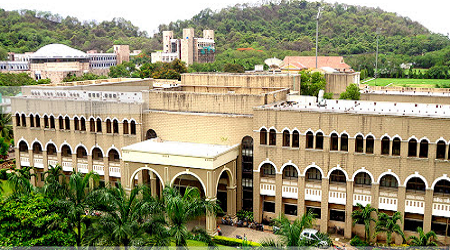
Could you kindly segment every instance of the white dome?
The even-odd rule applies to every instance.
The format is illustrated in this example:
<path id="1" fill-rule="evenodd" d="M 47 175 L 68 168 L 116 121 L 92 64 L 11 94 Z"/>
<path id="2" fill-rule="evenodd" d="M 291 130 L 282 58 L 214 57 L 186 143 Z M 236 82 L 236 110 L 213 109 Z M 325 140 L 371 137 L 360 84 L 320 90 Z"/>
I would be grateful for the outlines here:
<path id="1" fill-rule="evenodd" d="M 31 59 L 57 58 L 88 58 L 87 54 L 81 51 L 62 44 L 50 44 L 41 48 L 31 55 Z"/>

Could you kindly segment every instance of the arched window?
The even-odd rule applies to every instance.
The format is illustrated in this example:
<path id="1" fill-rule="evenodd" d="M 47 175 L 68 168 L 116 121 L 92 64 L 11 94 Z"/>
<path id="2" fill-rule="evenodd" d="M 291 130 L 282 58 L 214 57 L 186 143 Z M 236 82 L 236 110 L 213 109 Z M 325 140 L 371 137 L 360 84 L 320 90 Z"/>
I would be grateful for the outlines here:
<path id="1" fill-rule="evenodd" d="M 311 149 L 313 148 L 314 144 L 314 136 L 312 132 L 310 131 L 309 130 L 306 134 L 306 148 Z"/>
<path id="2" fill-rule="evenodd" d="M 119 125 L 117 120 L 113 120 L 113 132 L 114 134 L 118 134 L 119 132 Z"/>
<path id="3" fill-rule="evenodd" d="M 323 149 L 323 134 L 322 132 L 318 132 L 316 135 L 316 149 Z"/>
<path id="4" fill-rule="evenodd" d="M 106 132 L 108 133 L 112 133 L 112 125 L 110 119 L 107 119 L 106 122 Z"/>
<path id="5" fill-rule="evenodd" d="M 80 146 L 80 147 L 77 148 L 77 158 L 79 158 L 83 159 L 87 158 L 87 152 L 85 148 Z"/>
<path id="6" fill-rule="evenodd" d="M 436 151 L 436 159 L 445 159 L 445 153 L 446 145 L 444 141 L 440 140 L 439 142 L 438 140 Z"/>
<path id="7" fill-rule="evenodd" d="M 22 140 L 19 144 L 19 150 L 20 152 L 24 152 L 24 153 L 28 152 L 28 145 L 23 141 Z"/>
<path id="8" fill-rule="evenodd" d="M 383 176 L 380 181 L 380 186 L 382 187 L 393 188 L 397 188 L 398 186 L 398 182 L 396 178 L 393 175 L 387 174 Z"/>
<path id="9" fill-rule="evenodd" d="M 260 131 L 260 144 L 262 145 L 266 145 L 267 143 L 267 130 L 264 128 L 263 127 Z"/>
<path id="10" fill-rule="evenodd" d="M 401 146 L 401 142 L 400 138 L 397 137 L 393 139 L 392 146 L 392 155 L 397 156 L 401 155 L 400 154 Z"/>
<path id="11" fill-rule="evenodd" d="M 129 134 L 129 131 L 128 122 L 129 121 L 125 120 L 123 122 L 123 134 Z"/>
<path id="12" fill-rule="evenodd" d="M 93 149 L 92 154 L 93 160 L 98 161 L 102 161 L 103 159 L 103 154 L 101 150 L 100 149 L 96 147 L 96 148 Z"/>
<path id="13" fill-rule="evenodd" d="M 274 166 L 273 166 L 270 164 L 267 163 L 262 166 L 262 175 L 266 177 L 275 177 L 276 172 Z"/>
<path id="14" fill-rule="evenodd" d="M 61 150 L 62 150 L 61 153 L 62 156 L 65 157 L 71 157 L 72 153 L 70 147 L 68 145 L 64 145 Z"/>
<path id="15" fill-rule="evenodd" d="M 90 132 L 95 132 L 95 122 L 94 118 L 90 118 Z"/>
<path id="16" fill-rule="evenodd" d="M 420 146 L 419 157 L 422 158 L 428 158 L 428 141 L 424 139 L 420 142 Z"/>
<path id="17" fill-rule="evenodd" d="M 330 141 L 330 150 L 335 151 L 339 150 L 338 149 L 338 135 L 336 133 L 332 133 L 334 134 L 331 134 Z"/>
<path id="18" fill-rule="evenodd" d="M 269 145 L 276 145 L 276 133 L 275 129 L 270 129 L 269 132 Z"/>
<path id="19" fill-rule="evenodd" d="M 79 130 L 79 121 L 78 117 L 74 117 L 74 130 Z"/>
<path id="20" fill-rule="evenodd" d="M 119 162 L 120 160 L 120 159 L 119 155 L 117 151 L 113 149 L 112 148 L 109 152 L 108 156 L 108 160 L 111 162 Z"/>
<path id="21" fill-rule="evenodd" d="M 355 152 L 359 153 L 363 153 L 363 142 L 364 140 L 362 135 L 358 135 L 357 137 L 356 135 L 355 142 Z"/>
<path id="22" fill-rule="evenodd" d="M 285 147 L 289 147 L 290 145 L 290 135 L 289 131 L 285 130 L 283 132 L 283 146 Z"/>
<path id="23" fill-rule="evenodd" d="M 81 125 L 80 128 L 81 126 L 81 131 L 86 131 L 86 121 L 84 117 L 83 116 L 80 120 Z"/>
<path id="24" fill-rule="evenodd" d="M 70 130 L 70 118 L 69 117 L 65 117 L 65 128 L 66 130 Z"/>
<path id="25" fill-rule="evenodd" d="M 47 154 L 48 156 L 52 156 L 55 155 L 56 157 L 57 151 L 57 150 L 54 144 L 48 144 L 47 147 Z"/>
<path id="26" fill-rule="evenodd" d="M 346 177 L 343 171 L 337 169 L 333 171 L 330 175 L 330 182 L 336 182 L 345 183 L 346 181 Z"/>
<path id="27" fill-rule="evenodd" d="M 366 137 L 366 154 L 373 154 L 374 150 L 374 137 L 369 135 L 369 136 Z"/>
<path id="28" fill-rule="evenodd" d="M 34 117 L 31 113 L 29 117 L 30 121 L 30 127 L 34 127 Z"/>
<path id="29" fill-rule="evenodd" d="M 102 122 L 100 118 L 97 118 L 96 122 L 97 132 L 102 132 Z"/>
<path id="30" fill-rule="evenodd" d="M 26 118 L 25 114 L 23 114 L 21 115 L 22 121 L 22 126 L 25 127 L 26 127 Z"/>
<path id="31" fill-rule="evenodd" d="M 299 148 L 299 132 L 295 130 L 292 135 L 292 147 L 297 148 Z"/>
<path id="32" fill-rule="evenodd" d="M 341 151 L 348 151 L 348 135 L 344 134 L 342 134 L 341 137 Z"/>
<path id="33" fill-rule="evenodd" d="M 33 154 L 42 154 L 42 148 L 40 144 L 36 142 L 35 142 L 32 147 L 33 147 Z"/>
<path id="34" fill-rule="evenodd" d="M 44 115 L 44 128 L 49 128 L 49 123 L 48 116 L 46 115 Z"/>
<path id="35" fill-rule="evenodd" d="M 364 172 L 359 172 L 355 177 L 355 184 L 360 185 L 371 185 L 372 181 L 370 176 L 369 174 Z"/>
<path id="36" fill-rule="evenodd" d="M 18 114 L 16 114 L 15 118 L 16 116 L 15 120 L 16 118 L 16 126 L 20 126 L 20 115 Z"/>
<path id="37" fill-rule="evenodd" d="M 146 136 L 146 140 L 150 139 L 157 138 L 157 134 L 156 133 L 153 129 L 149 129 L 148 131 L 147 129 Z"/>
<path id="38" fill-rule="evenodd" d="M 62 116 L 59 116 L 58 121 L 59 119 L 59 129 L 62 130 L 64 129 L 64 120 Z"/>
<path id="39" fill-rule="evenodd" d="M 312 167 L 307 170 L 306 175 L 307 180 L 322 180 L 322 176 L 320 170 L 314 167 Z"/>
<path id="40" fill-rule="evenodd" d="M 50 127 L 51 129 L 55 129 L 56 127 L 55 123 L 55 119 L 54 116 L 50 116 Z"/>
<path id="41" fill-rule="evenodd" d="M 130 131 L 132 135 L 136 135 L 136 125 L 135 121 L 131 121 L 130 126 Z"/>
<path id="42" fill-rule="evenodd" d="M 381 141 L 381 154 L 384 155 L 389 155 L 390 147 L 390 139 L 386 136 L 384 136 Z"/>
<path id="43" fill-rule="evenodd" d="M 415 139 L 410 139 L 408 143 L 408 157 L 417 157 L 417 140 Z"/>
<path id="44" fill-rule="evenodd" d="M 441 180 L 437 182 L 434 188 L 434 193 L 449 194 L 450 194 L 450 182 L 447 180 Z"/>
<path id="45" fill-rule="evenodd" d="M 40 128 L 40 117 L 41 116 L 37 115 L 35 117 L 35 124 L 37 128 Z"/>
<path id="46" fill-rule="evenodd" d="M 420 178 L 416 177 L 412 177 L 407 183 L 406 188 L 407 192 L 408 190 L 415 191 L 425 191 L 425 185 L 424 181 Z"/>
<path id="47" fill-rule="evenodd" d="M 291 165 L 287 165 L 283 170 L 283 179 L 298 179 L 298 173 L 297 169 L 293 166 Z"/>

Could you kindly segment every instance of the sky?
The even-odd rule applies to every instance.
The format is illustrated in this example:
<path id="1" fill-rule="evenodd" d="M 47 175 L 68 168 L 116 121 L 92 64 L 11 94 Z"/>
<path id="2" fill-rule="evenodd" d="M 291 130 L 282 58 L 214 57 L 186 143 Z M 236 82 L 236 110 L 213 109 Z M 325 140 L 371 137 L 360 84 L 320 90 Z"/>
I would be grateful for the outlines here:
<path id="1" fill-rule="evenodd" d="M 258 3 L 262 0 L 220 0 L 222 1 L 212 0 L 208 1 L 204 0 L 149 0 L 145 1 L 137 0 L 110 0 L 106 1 L 102 0 L 65 0 L 0 0 L 0 8 L 7 10 L 13 10 L 26 9 L 46 11 L 59 14 L 64 17 L 69 15 L 77 17 L 80 21 L 87 20 L 96 20 L 100 22 L 104 20 L 110 20 L 115 17 L 122 17 L 130 21 L 135 25 L 151 34 L 157 31 L 159 24 L 167 24 L 172 21 L 188 19 L 201 11 L 202 9 L 209 8 L 216 10 L 239 3 Z M 433 32 L 440 33 L 448 36 L 450 32 L 450 15 L 448 12 L 450 8 L 450 0 L 444 0 L 335 0 L 323 0 L 326 2 L 335 2 L 372 7 L 379 7 L 384 10 L 396 13 L 402 16 L 406 16 L 420 23 Z"/>

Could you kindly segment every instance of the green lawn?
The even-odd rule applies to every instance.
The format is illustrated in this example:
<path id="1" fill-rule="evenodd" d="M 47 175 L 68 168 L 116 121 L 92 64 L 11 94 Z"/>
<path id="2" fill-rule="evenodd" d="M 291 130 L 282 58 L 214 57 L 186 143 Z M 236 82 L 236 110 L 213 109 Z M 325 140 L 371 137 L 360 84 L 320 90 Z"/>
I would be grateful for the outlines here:
<path id="1" fill-rule="evenodd" d="M 376 80 L 372 80 L 364 84 L 369 84 L 369 86 L 386 86 L 388 85 L 394 87 L 408 87 L 435 88 L 437 83 L 438 84 L 450 84 L 450 79 L 419 79 L 389 78 L 377 78 Z"/>
<path id="2" fill-rule="evenodd" d="M 6 184 L 6 181 L 2 180 L 0 180 L 0 185 L 3 190 L 3 191 L 0 195 L 1 197 L 2 195 L 6 196 L 10 195 L 12 192 L 12 191 L 9 185 Z"/>

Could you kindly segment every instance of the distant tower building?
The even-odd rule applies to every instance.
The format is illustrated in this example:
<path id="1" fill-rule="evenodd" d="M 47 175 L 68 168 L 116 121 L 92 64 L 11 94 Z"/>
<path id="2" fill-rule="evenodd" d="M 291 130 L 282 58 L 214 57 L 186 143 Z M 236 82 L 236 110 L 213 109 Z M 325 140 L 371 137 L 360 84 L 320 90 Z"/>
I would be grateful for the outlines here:
<path id="1" fill-rule="evenodd" d="M 194 30 L 193 28 L 189 28 L 187 29 L 183 29 L 183 37 L 181 41 L 181 60 L 185 62 L 186 62 L 187 66 L 193 64 L 194 60 Z"/>
<path id="2" fill-rule="evenodd" d="M 169 53 L 172 52 L 172 45 L 171 40 L 173 37 L 173 31 L 163 31 L 163 52 Z"/>
<path id="3" fill-rule="evenodd" d="M 117 65 L 121 64 L 121 63 L 126 61 L 126 62 L 130 61 L 130 52 L 129 45 L 114 45 L 114 52 L 117 56 Z"/>

